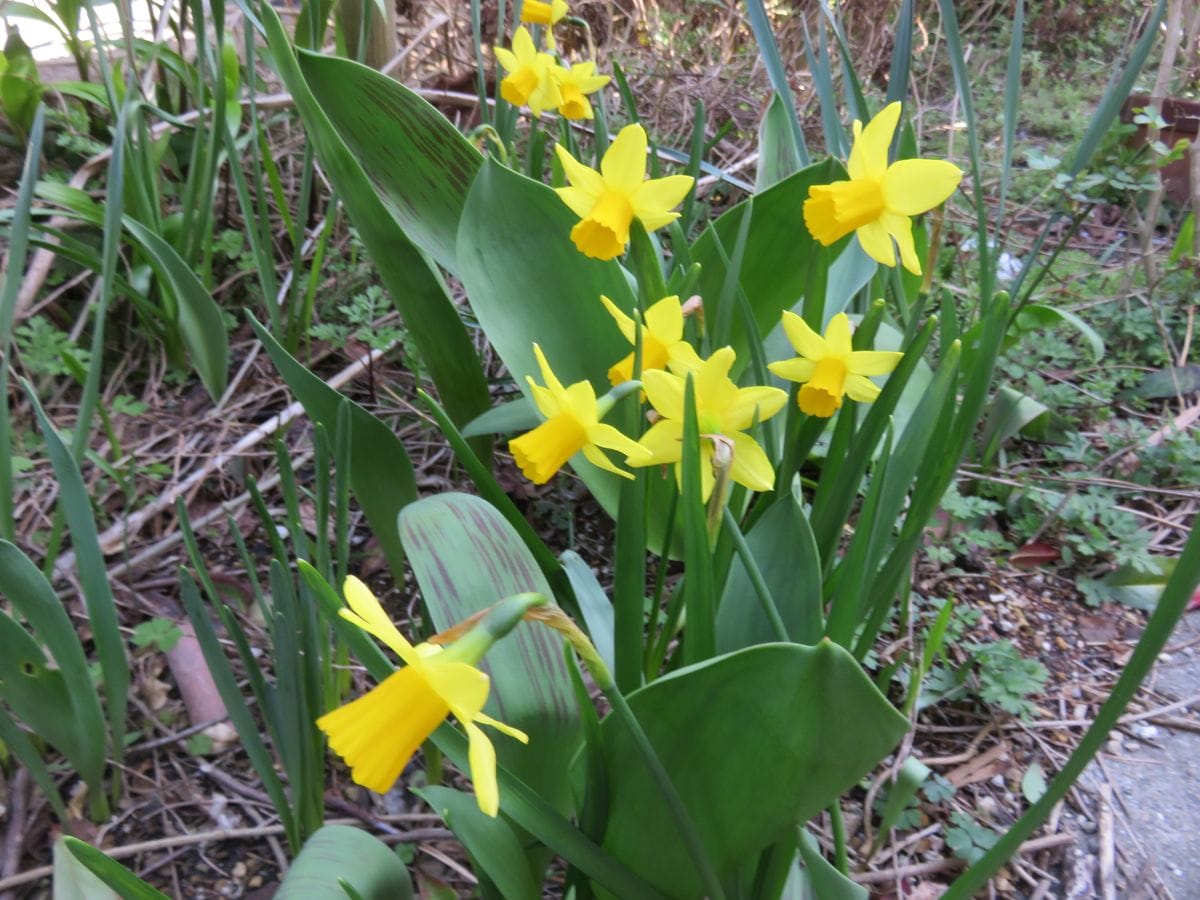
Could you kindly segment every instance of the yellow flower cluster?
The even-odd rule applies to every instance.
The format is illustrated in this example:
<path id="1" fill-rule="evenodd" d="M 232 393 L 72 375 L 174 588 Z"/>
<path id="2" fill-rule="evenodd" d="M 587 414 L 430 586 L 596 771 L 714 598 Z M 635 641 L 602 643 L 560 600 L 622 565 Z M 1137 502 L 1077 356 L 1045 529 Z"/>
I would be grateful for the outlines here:
<path id="1" fill-rule="evenodd" d="M 507 73 L 501 84 L 501 96 L 516 107 L 528 105 L 535 117 L 547 109 L 556 109 L 564 118 L 572 120 L 591 120 L 595 116 L 588 96 L 608 84 L 611 77 L 597 74 L 595 62 L 590 60 L 565 66 L 555 56 L 554 26 L 567 15 L 568 7 L 565 0 L 553 0 L 549 3 L 527 0 L 522 7 L 521 22 L 544 28 L 546 51 L 538 49 L 528 29 L 521 25 L 514 34 L 511 48 L 495 47 L 496 58 Z"/>
<path id="2" fill-rule="evenodd" d="M 686 378 L 692 376 L 704 467 L 701 472 L 702 494 L 707 501 L 717 480 L 713 465 L 719 447 L 732 480 L 755 492 L 773 490 L 775 474 L 765 451 L 747 431 L 782 410 L 788 394 L 773 386 L 740 387 L 728 376 L 735 361 L 735 350 L 724 346 L 703 360 L 684 335 L 684 307 L 677 296 L 666 297 L 649 307 L 639 322 L 603 295 L 600 299 L 626 340 L 635 347 L 640 338 L 642 354 L 641 381 L 653 411 L 653 422 L 636 442 L 601 420 L 616 402 L 611 392 L 598 400 L 590 382 L 581 381 L 564 388 L 536 343 L 534 349 L 545 385 L 528 382 L 544 423 L 509 442 L 510 451 L 524 475 L 536 484 L 545 484 L 577 452 L 599 467 L 629 479 L 633 475 L 615 465 L 601 451 L 601 447 L 622 452 L 629 467 L 675 464 L 678 478 L 681 468 Z M 898 352 L 852 350 L 850 321 L 843 312 L 832 317 L 824 336 L 818 335 L 798 315 L 784 311 L 781 325 L 799 356 L 769 364 L 776 376 L 803 384 L 797 398 L 802 413 L 828 418 L 841 406 L 844 395 L 861 403 L 875 400 L 881 389 L 868 378 L 891 373 L 903 355 Z M 607 375 L 614 386 L 633 380 L 635 355 L 631 354 L 612 365 Z"/>

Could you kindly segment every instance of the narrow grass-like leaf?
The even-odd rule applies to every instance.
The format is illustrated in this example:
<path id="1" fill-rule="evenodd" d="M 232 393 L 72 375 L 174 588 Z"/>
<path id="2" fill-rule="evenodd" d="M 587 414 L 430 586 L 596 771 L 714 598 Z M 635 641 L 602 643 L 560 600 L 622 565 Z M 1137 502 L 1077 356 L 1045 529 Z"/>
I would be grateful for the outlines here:
<path id="1" fill-rule="evenodd" d="M 911 67 L 915 4 L 913 0 L 903 0 L 893 31 L 894 43 L 888 78 L 887 102 L 903 101 L 907 94 L 909 75 Z"/>
<path id="2" fill-rule="evenodd" d="M 613 606 L 588 563 L 574 551 L 567 550 L 561 556 L 562 565 L 571 583 L 588 635 L 604 663 L 611 671 L 616 672 L 614 644 L 614 613 Z"/>
<path id="3" fill-rule="evenodd" d="M 758 137 L 759 159 L 756 169 L 755 191 L 759 193 L 783 180 L 802 168 L 801 159 L 784 100 L 778 93 L 774 93 L 765 115 L 759 125 Z"/>
<path id="4" fill-rule="evenodd" d="M 75 460 L 47 417 L 31 386 L 26 382 L 25 388 L 34 410 L 59 487 L 60 508 L 64 511 L 75 554 L 77 574 L 83 593 L 105 687 L 110 747 L 116 765 L 120 766 L 124 758 L 124 741 L 130 674 L 124 642 L 102 552 L 100 548 L 89 495 Z"/>
<path id="5" fill-rule="evenodd" d="M 10 226 L 7 257 L 4 266 L 3 286 L 0 290 L 0 396 L 0 537 L 12 541 L 16 539 L 13 498 L 15 474 L 12 459 L 12 433 L 9 413 L 8 380 L 10 349 L 17 299 L 22 282 L 29 242 L 32 202 L 40 158 L 44 123 L 44 108 L 39 104 L 34 118 Z"/>
<path id="6" fill-rule="evenodd" d="M 220 643 L 194 580 L 186 569 L 180 569 L 182 603 L 193 626 L 206 663 L 241 741 L 244 749 L 263 785 L 263 789 L 275 807 L 290 845 L 297 852 L 301 845 L 292 810 L 272 759 L 263 741 L 251 711 L 246 705 L 235 675 Z M 180 524 L 187 528 L 186 511 L 181 511 Z"/>
<path id="7" fill-rule="evenodd" d="M 61 823 L 66 823 L 70 818 L 57 786 L 44 760 L 27 735 L 17 724 L 3 707 L 0 707 L 0 740 L 11 754 L 27 769 L 49 803 L 55 815 Z"/>
<path id="8" fill-rule="evenodd" d="M 955 881 L 943 896 L 949 900 L 963 900 L 974 895 L 996 871 L 1012 857 L 1022 842 L 1028 839 L 1073 786 L 1088 764 L 1105 743 L 1109 735 L 1155 663 L 1185 611 L 1200 580 L 1200 528 L 1194 528 L 1157 606 L 1147 622 L 1145 630 L 1110 694 L 1096 715 L 1093 723 L 1041 798 L 1022 815 L 990 850 Z"/>
<path id="9" fill-rule="evenodd" d="M 1004 111 L 1002 134 L 1002 149 L 1000 181 L 995 216 L 997 241 L 1003 242 L 1006 232 L 1004 225 L 1005 208 L 1013 169 L 1012 160 L 1018 121 L 1018 112 L 1021 87 L 1021 68 L 1024 32 L 1025 0 L 1016 0 L 1011 27 L 1010 46 L 1005 78 Z"/>
<path id="10" fill-rule="evenodd" d="M 809 162 L 807 148 L 787 73 L 766 10 L 764 0 L 747 0 L 746 6 L 749 20 L 762 59 L 774 91 L 782 100 L 802 166 L 807 166 Z"/>
<path id="11" fill-rule="evenodd" d="M 167 896 L 139 878 L 119 863 L 109 857 L 100 850 L 71 836 L 64 835 L 60 840 L 62 844 L 78 862 L 112 889 L 124 900 L 168 900 Z"/>
<path id="12" fill-rule="evenodd" d="M 716 606 L 712 564 L 712 550 L 709 539 L 705 506 L 701 490 L 702 477 L 701 466 L 709 464 L 702 454 L 697 416 L 694 379 L 689 372 L 685 386 L 681 470 L 681 509 L 684 545 L 685 577 L 683 585 L 687 623 L 683 651 L 684 664 L 707 660 L 716 654 L 715 622 Z"/>
<path id="13" fill-rule="evenodd" d="M 350 403 L 351 449 L 351 486 L 394 572 L 398 578 L 403 571 L 403 549 L 395 533 L 393 524 L 399 509 L 417 497 L 415 475 L 402 443 L 386 425 L 362 407 L 347 400 L 286 352 L 261 324 L 249 316 L 250 323 L 291 391 L 304 406 L 310 418 L 329 429 L 336 428 L 339 409 L 343 402 Z"/>

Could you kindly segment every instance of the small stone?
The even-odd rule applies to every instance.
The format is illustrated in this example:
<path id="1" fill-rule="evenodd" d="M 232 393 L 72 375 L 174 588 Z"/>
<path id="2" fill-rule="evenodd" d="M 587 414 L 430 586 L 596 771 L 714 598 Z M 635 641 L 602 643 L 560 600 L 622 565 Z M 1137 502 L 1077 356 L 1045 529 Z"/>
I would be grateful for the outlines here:
<path id="1" fill-rule="evenodd" d="M 998 631 L 1004 634 L 1012 633 L 1017 627 L 1016 623 L 1006 620 L 1001 619 L 995 624 Z"/>
<path id="2" fill-rule="evenodd" d="M 1087 704 L 1081 703 L 1073 705 L 1073 719 L 1080 720 L 1086 718 L 1089 708 Z"/>
<path id="3" fill-rule="evenodd" d="M 1097 832 L 1098 828 L 1096 822 L 1089 818 L 1081 817 L 1079 824 L 1081 830 L 1088 834 L 1093 834 Z"/>
<path id="4" fill-rule="evenodd" d="M 1158 655 L 1158 661 L 1165 663 L 1171 662 L 1173 658 L 1171 654 L 1163 652 Z"/>
<path id="5" fill-rule="evenodd" d="M 1003 788 L 1006 782 L 1004 774 L 997 774 L 990 779 L 990 783 L 997 788 Z"/>
<path id="6" fill-rule="evenodd" d="M 1194 655 L 1195 649 L 1191 646 L 1186 646 L 1182 651 L 1185 655 L 1190 656 Z"/>
<path id="7" fill-rule="evenodd" d="M 1136 723 L 1131 728 L 1135 735 L 1143 740 L 1151 740 L 1157 737 L 1159 733 L 1159 729 L 1155 726 L 1150 724 Z"/>
<path id="8" fill-rule="evenodd" d="M 989 600 L 994 603 L 1006 603 L 1008 596 L 1005 592 L 989 593 Z"/>
<path id="9" fill-rule="evenodd" d="M 1131 753 L 1137 752 L 1141 748 L 1141 744 L 1138 741 L 1127 739 L 1122 744 L 1124 751 Z"/>
<path id="10" fill-rule="evenodd" d="M 1111 755 L 1117 755 L 1121 753 L 1122 749 L 1122 743 L 1120 738 L 1114 737 L 1109 739 L 1106 746 L 1107 752 Z"/>
<path id="11" fill-rule="evenodd" d="M 985 795 L 976 800 L 976 807 L 979 813 L 985 817 L 990 819 L 994 817 L 1000 806 L 995 799 L 989 795 Z"/>
<path id="12" fill-rule="evenodd" d="M 247 868 L 244 862 L 238 861 L 233 867 L 231 871 L 232 876 L 239 881 L 245 878 L 247 872 Z"/>
<path id="13" fill-rule="evenodd" d="M 254 875 L 249 880 L 247 885 L 251 888 L 257 888 L 261 887 L 264 881 L 263 876 L 259 875 Z"/>

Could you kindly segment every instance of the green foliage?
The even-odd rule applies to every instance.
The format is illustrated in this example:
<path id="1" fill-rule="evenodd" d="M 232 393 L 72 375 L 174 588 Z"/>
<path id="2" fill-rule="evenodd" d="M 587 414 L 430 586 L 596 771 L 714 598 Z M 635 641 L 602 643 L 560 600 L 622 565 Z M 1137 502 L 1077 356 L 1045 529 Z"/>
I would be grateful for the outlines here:
<path id="1" fill-rule="evenodd" d="M 952 825 L 947 828 L 945 838 L 947 846 L 951 848 L 955 856 L 971 864 L 978 862 L 990 848 L 998 842 L 1001 836 L 997 831 L 980 824 L 969 814 L 961 811 L 955 811 L 951 816 Z"/>
<path id="2" fill-rule="evenodd" d="M 1036 708 L 1030 697 L 1041 690 L 1049 676 L 1047 668 L 1039 660 L 1023 657 L 1010 640 L 988 643 L 968 643 L 962 648 L 968 653 L 979 683 L 978 696 L 983 701 L 1021 718 L 1029 718 Z"/>
<path id="3" fill-rule="evenodd" d="M 131 637 L 131 642 L 138 647 L 153 647 L 162 652 L 171 651 L 183 635 L 182 630 L 170 619 L 156 617 L 140 624 L 134 628 Z"/>
<path id="4" fill-rule="evenodd" d="M 77 345 L 67 333 L 57 327 L 45 315 L 36 315 L 28 318 L 14 329 L 14 340 L 23 367 L 32 377 L 54 377 L 70 375 L 79 370 L 67 361 L 67 356 L 81 367 L 86 367 L 90 361 L 90 350 Z"/>

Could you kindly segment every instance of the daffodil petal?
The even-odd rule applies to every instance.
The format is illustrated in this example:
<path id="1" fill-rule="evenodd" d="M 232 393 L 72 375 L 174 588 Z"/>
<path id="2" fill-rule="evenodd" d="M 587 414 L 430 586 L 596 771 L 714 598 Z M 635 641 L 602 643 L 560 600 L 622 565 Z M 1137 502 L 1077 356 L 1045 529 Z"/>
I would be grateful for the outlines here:
<path id="1" fill-rule="evenodd" d="M 560 412 L 560 405 L 558 399 L 546 388 L 535 383 L 532 377 L 527 376 L 527 383 L 531 391 L 535 404 L 542 415 L 547 419 L 552 418 Z"/>
<path id="2" fill-rule="evenodd" d="M 817 360 L 829 354 L 829 349 L 824 338 L 814 331 L 802 317 L 790 311 L 784 311 L 782 315 L 782 326 L 789 341 L 800 356 L 812 360 Z"/>
<path id="3" fill-rule="evenodd" d="M 730 471 L 730 477 L 736 482 L 754 491 L 768 491 L 774 488 L 775 473 L 764 450 L 751 436 L 743 433 L 729 435 L 734 445 L 733 462 Z"/>
<path id="4" fill-rule="evenodd" d="M 695 372 L 703 365 L 703 361 L 692 345 L 684 340 L 680 340 L 668 347 L 668 365 L 672 373 L 679 375 L 685 375 L 689 372 Z"/>
<path id="5" fill-rule="evenodd" d="M 680 302 L 678 296 L 668 296 L 651 305 L 646 311 L 644 317 L 647 328 L 652 335 L 663 344 L 668 346 L 682 340 L 683 335 L 684 319 Z"/>
<path id="6" fill-rule="evenodd" d="M 601 294 L 600 300 L 615 321 L 619 330 L 625 339 L 631 344 L 636 343 L 636 322 L 607 297 Z"/>
<path id="7" fill-rule="evenodd" d="M 844 384 L 846 395 L 855 401 L 864 402 L 871 402 L 879 396 L 880 388 L 863 375 L 853 374 L 847 374 Z"/>
<path id="8" fill-rule="evenodd" d="M 604 183 L 601 174 L 578 161 L 560 144 L 555 146 L 555 151 L 559 161 L 570 184 L 591 198 L 593 205 L 604 189 Z M 581 213 L 572 206 L 573 211 L 582 216 L 590 212 L 590 205 L 587 212 Z M 559 197 L 563 196 L 560 188 Z"/>
<path id="9" fill-rule="evenodd" d="M 595 445 L 617 451 L 634 458 L 640 457 L 644 458 L 649 456 L 649 452 L 637 442 L 628 437 L 613 426 L 603 423 L 597 423 L 587 428 L 587 435 L 590 442 Z"/>
<path id="10" fill-rule="evenodd" d="M 879 218 L 879 223 L 896 242 L 899 248 L 901 261 L 906 269 L 916 275 L 920 275 L 922 271 L 921 263 L 916 251 L 913 230 L 914 225 L 908 217 L 890 212 L 886 212 Z"/>
<path id="11" fill-rule="evenodd" d="M 499 796 L 496 772 L 496 757 L 494 748 L 490 740 L 479 726 L 469 721 L 463 723 L 469 742 L 468 761 L 478 805 L 481 811 L 490 816 L 495 817 L 499 809 Z"/>
<path id="12" fill-rule="evenodd" d="M 633 479 L 634 475 L 616 466 L 595 444 L 584 444 L 581 449 L 584 457 L 596 467 L 626 479 Z"/>
<path id="13" fill-rule="evenodd" d="M 350 609 L 341 611 L 342 616 L 378 639 L 391 649 L 406 663 L 411 663 L 416 657 L 413 646 L 398 630 L 387 615 L 378 600 L 363 581 L 352 575 L 347 577 L 343 585 L 343 593 Z"/>
<path id="14" fill-rule="evenodd" d="M 856 137 L 848 161 L 847 170 L 852 180 L 868 178 L 882 178 L 888 167 L 888 153 L 898 124 L 902 105 L 897 101 L 888 105 L 869 122 Z"/>
<path id="15" fill-rule="evenodd" d="M 896 263 L 895 254 L 891 238 L 886 229 L 878 220 L 859 227 L 856 231 L 858 239 L 862 248 L 867 255 L 881 264 L 894 267 Z"/>
<path id="16" fill-rule="evenodd" d="M 844 313 L 838 313 L 831 318 L 826 328 L 824 337 L 830 351 L 830 355 L 844 358 L 852 352 L 851 329 L 848 316 Z"/>
<path id="17" fill-rule="evenodd" d="M 810 359 L 798 357 L 791 359 L 770 363 L 767 368 L 778 377 L 788 380 L 802 383 L 808 381 L 812 376 L 816 363 Z"/>
<path id="18" fill-rule="evenodd" d="M 684 382 L 679 376 L 660 370 L 649 370 L 642 373 L 643 387 L 652 406 L 663 418 L 681 420 L 683 416 Z"/>
<path id="19" fill-rule="evenodd" d="M 564 396 L 565 404 L 572 415 L 585 429 L 597 420 L 596 397 L 594 389 L 589 381 L 583 380 L 567 387 Z"/>
<path id="20" fill-rule="evenodd" d="M 694 376 L 695 390 L 697 398 L 703 397 L 705 405 L 718 408 L 723 407 L 727 399 L 731 397 L 736 388 L 728 378 L 728 374 L 736 358 L 736 354 L 732 347 L 727 346 L 714 351 Z"/>
<path id="21" fill-rule="evenodd" d="M 887 374 L 893 371 L 903 357 L 903 353 L 892 351 L 853 351 L 845 362 L 849 374 L 865 376 L 874 376 Z"/>
<path id="22" fill-rule="evenodd" d="M 631 193 L 641 185 L 645 173 L 647 142 L 646 133 L 640 125 L 632 124 L 623 128 L 602 158 L 601 171 L 605 182 L 610 186 Z"/>
<path id="23" fill-rule="evenodd" d="M 529 738 L 526 733 L 512 726 L 508 725 L 481 712 L 476 715 L 475 720 L 478 723 L 485 724 L 494 728 L 504 734 L 515 739 L 524 744 L 529 744 Z"/>
<path id="24" fill-rule="evenodd" d="M 520 64 L 514 53 L 506 48 L 497 46 L 493 48 L 497 59 L 506 72 L 512 72 L 519 68 Z"/>
<path id="25" fill-rule="evenodd" d="M 722 410 L 721 418 L 727 432 L 738 431 L 748 427 L 755 421 L 763 421 L 775 415 L 786 405 L 788 394 L 778 388 L 763 386 L 755 386 L 738 390 L 732 402 Z"/>
<path id="26" fill-rule="evenodd" d="M 955 191 L 963 176 L 963 171 L 949 161 L 929 159 L 907 159 L 898 161 L 890 166 L 883 177 L 883 189 L 885 205 L 889 211 L 908 216 L 919 215 L 937 207 L 947 200 Z"/>
<path id="27" fill-rule="evenodd" d="M 694 185 L 693 177 L 682 175 L 673 175 L 641 182 L 632 193 L 631 202 L 635 216 L 641 220 L 646 229 L 651 231 L 663 227 L 678 218 L 679 214 L 671 211 L 676 206 L 680 204 Z"/>
<path id="28" fill-rule="evenodd" d="M 628 459 L 628 464 L 636 467 L 677 462 L 681 459 L 682 444 L 682 419 L 663 419 L 651 426 L 638 442 L 648 451 L 650 455 Z"/>
<path id="29" fill-rule="evenodd" d="M 554 189 L 564 203 L 573 213 L 581 218 L 587 217 L 594 207 L 596 200 L 595 195 L 580 187 L 567 186 Z"/>
<path id="30" fill-rule="evenodd" d="M 531 62 L 537 57 L 537 51 L 530 33 L 525 27 L 518 27 L 513 37 L 512 44 L 512 49 L 517 59 L 524 63 L 528 61 Z"/>
<path id="31" fill-rule="evenodd" d="M 533 350 L 544 382 L 547 388 L 557 397 L 561 397 L 565 394 L 565 390 L 562 384 L 552 370 L 539 344 L 533 343 Z"/>

